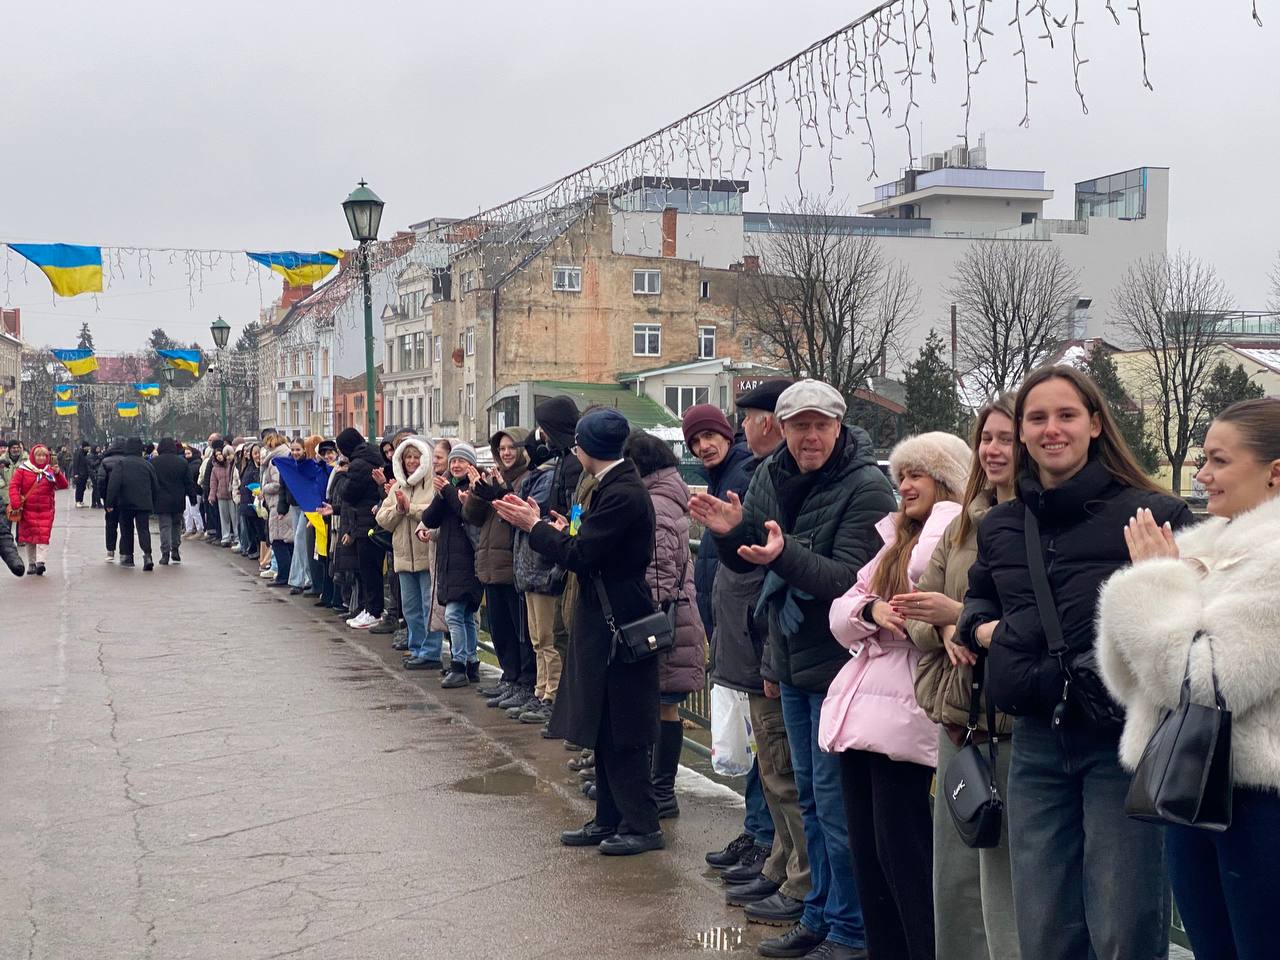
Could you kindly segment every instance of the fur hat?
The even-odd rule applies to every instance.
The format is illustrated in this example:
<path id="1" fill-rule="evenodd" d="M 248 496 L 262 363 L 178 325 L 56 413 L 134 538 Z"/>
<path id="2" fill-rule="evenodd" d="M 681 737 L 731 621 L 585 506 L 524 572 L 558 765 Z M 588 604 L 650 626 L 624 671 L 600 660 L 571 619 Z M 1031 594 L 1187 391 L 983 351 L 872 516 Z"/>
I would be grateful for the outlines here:
<path id="1" fill-rule="evenodd" d="M 907 437 L 895 446 L 889 458 L 891 480 L 896 486 L 901 480 L 902 474 L 909 469 L 918 469 L 949 488 L 954 495 L 958 496 L 965 490 L 970 470 L 972 452 L 968 444 L 957 436 L 946 432 L 934 431 Z"/>

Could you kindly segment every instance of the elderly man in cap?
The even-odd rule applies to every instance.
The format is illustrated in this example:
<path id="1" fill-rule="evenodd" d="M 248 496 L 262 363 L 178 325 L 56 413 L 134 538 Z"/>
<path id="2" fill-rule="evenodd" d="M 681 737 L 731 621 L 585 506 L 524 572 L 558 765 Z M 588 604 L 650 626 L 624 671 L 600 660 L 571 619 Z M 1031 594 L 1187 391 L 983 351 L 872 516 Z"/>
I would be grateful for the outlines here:
<path id="1" fill-rule="evenodd" d="M 865 956 L 865 938 L 845 820 L 838 758 L 820 751 L 817 736 L 821 706 L 829 685 L 849 657 L 831 634 L 828 622 L 829 605 L 854 583 L 858 570 L 876 554 L 881 542 L 874 523 L 896 507 L 892 489 L 878 468 L 871 439 L 864 430 L 841 424 L 847 407 L 839 392 L 827 384 L 805 379 L 785 389 L 776 400 L 775 415 L 782 427 L 784 444 L 755 472 L 745 502 L 732 495 L 725 501 L 699 494 L 691 503 L 691 513 L 716 533 L 721 563 L 733 570 L 766 569 L 755 614 L 769 625 L 762 670 L 777 681 L 764 681 L 766 695 L 780 695 L 803 821 L 812 882 L 800 921 L 782 936 L 761 942 L 758 952 L 770 957 L 820 957 L 824 960 L 848 960 Z"/>
<path id="2" fill-rule="evenodd" d="M 650 775 L 649 753 L 658 735 L 658 659 L 653 657 L 630 663 L 612 655 L 613 637 L 599 596 L 603 591 L 618 625 L 653 614 L 654 608 L 645 575 L 652 558 L 655 536 L 653 506 L 635 466 L 621 454 L 630 429 L 625 417 L 609 407 L 585 414 L 576 426 L 574 453 L 590 480 L 570 520 L 555 512 L 550 520 L 542 519 L 538 502 L 509 495 L 492 506 L 510 524 L 528 532 L 530 547 L 568 569 L 577 581 L 565 591 L 570 640 L 563 679 L 550 722 L 553 735 L 595 748 L 597 781 L 596 815 L 580 829 L 563 833 L 560 841 L 567 846 L 597 846 L 604 855 L 631 855 L 664 847 Z"/>

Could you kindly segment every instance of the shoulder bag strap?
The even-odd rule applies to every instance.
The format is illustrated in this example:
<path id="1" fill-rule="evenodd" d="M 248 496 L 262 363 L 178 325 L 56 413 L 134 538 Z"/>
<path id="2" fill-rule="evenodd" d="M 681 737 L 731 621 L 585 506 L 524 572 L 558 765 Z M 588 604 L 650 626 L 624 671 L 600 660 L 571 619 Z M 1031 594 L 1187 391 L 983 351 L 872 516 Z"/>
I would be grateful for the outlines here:
<path id="1" fill-rule="evenodd" d="M 1024 529 L 1028 567 L 1042 624 L 1046 637 L 1049 652 L 1060 660 L 1067 648 L 1045 567 L 1038 520 L 1030 507 L 1024 507 Z"/>

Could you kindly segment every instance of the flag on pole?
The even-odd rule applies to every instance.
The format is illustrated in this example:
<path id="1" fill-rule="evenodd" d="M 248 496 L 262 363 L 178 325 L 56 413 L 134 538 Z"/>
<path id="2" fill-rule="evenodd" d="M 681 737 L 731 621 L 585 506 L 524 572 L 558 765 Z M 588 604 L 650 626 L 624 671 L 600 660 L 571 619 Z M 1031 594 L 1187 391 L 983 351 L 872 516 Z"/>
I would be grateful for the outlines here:
<path id="1" fill-rule="evenodd" d="M 133 388 L 140 396 L 147 397 L 158 397 L 160 394 L 160 388 L 158 383 L 133 383 Z"/>
<path id="2" fill-rule="evenodd" d="M 56 399 L 64 401 L 72 400 L 74 392 L 78 385 L 73 383 L 67 384 L 58 384 L 55 388 Z"/>
<path id="3" fill-rule="evenodd" d="M 51 352 L 54 358 L 59 362 L 74 376 L 81 376 L 99 369 L 96 357 L 92 351 L 87 349 L 53 349 Z"/>
<path id="4" fill-rule="evenodd" d="M 342 251 L 324 251 L 316 253 L 307 253 L 292 251 L 280 251 L 278 252 L 248 252 L 247 256 L 252 261 L 266 267 L 283 276 L 290 286 L 300 286 L 316 283 L 325 278 L 339 262 L 344 255 Z"/>
<path id="5" fill-rule="evenodd" d="M 126 402 L 117 402 L 116 406 L 116 410 L 119 416 L 123 418 L 139 417 L 139 407 L 138 402 L 128 401 Z"/>
<path id="6" fill-rule="evenodd" d="M 60 296 L 71 297 L 84 292 L 101 292 L 103 288 L 101 247 L 63 244 L 16 244 L 10 243 L 9 247 L 39 268 L 49 280 L 55 293 Z"/>
<path id="7" fill-rule="evenodd" d="M 72 400 L 67 400 L 59 399 L 54 401 L 54 408 L 57 415 L 62 416 L 66 416 L 73 415 L 78 413 L 78 404 Z"/>
<path id="8" fill-rule="evenodd" d="M 166 361 L 167 365 L 176 369 L 185 370 L 197 377 L 200 375 L 200 366 L 202 359 L 201 351 L 194 349 L 170 349 L 168 350 L 158 350 L 157 354 Z"/>

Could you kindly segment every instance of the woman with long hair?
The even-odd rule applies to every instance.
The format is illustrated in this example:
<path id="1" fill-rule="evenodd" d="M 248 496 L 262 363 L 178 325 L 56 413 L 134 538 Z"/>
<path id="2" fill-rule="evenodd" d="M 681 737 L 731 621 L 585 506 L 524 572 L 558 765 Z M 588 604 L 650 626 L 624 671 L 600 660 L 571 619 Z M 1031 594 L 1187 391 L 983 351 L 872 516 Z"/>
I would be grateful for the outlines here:
<path id="1" fill-rule="evenodd" d="M 972 460 L 959 514 L 946 529 L 914 590 L 894 597 L 890 604 L 907 622 L 907 633 L 922 654 L 915 675 L 916 701 L 938 728 L 937 783 L 943 783 L 947 767 L 966 739 L 977 656 L 956 642 L 956 629 L 968 583 L 969 569 L 977 553 L 977 526 L 993 505 L 1014 499 L 1014 396 L 1005 394 L 978 410 L 971 437 Z M 974 849 L 963 843 L 951 820 L 944 791 L 937 789 L 933 808 L 933 867 L 934 923 L 937 954 L 950 960 L 1018 960 L 1019 950 L 1014 922 L 1007 828 L 997 847 Z M 1007 794 L 1010 751 L 1005 741 L 1012 727 L 1012 719 L 1000 713 L 995 719 L 998 736 L 996 780 L 1002 797 Z M 973 740 L 981 745 L 988 737 L 985 704 L 980 697 Z"/>
<path id="2" fill-rule="evenodd" d="M 233 450 L 229 445 L 214 450 L 212 464 L 209 469 L 209 487 L 208 502 L 210 506 L 217 510 L 219 519 L 218 527 L 221 533 L 219 545 L 223 547 L 231 547 L 235 539 L 235 514 L 233 504 L 232 474 L 233 468 L 232 460 Z"/>
<path id="3" fill-rule="evenodd" d="M 261 449 L 258 443 L 251 441 L 245 444 L 238 456 L 239 462 L 235 477 L 235 486 L 238 504 L 240 554 L 245 557 L 251 557 L 259 552 L 259 546 L 264 539 L 261 520 L 256 509 L 257 499 L 256 494 L 261 485 Z"/>
<path id="4" fill-rule="evenodd" d="M 1196 477 L 1208 492 L 1208 511 L 1214 518 L 1177 535 L 1145 510 L 1131 518 L 1124 531 L 1133 565 L 1109 579 L 1099 599 L 1099 659 L 1108 688 L 1126 710 L 1126 725 L 1120 744 L 1120 760 L 1127 769 L 1135 768 L 1163 713 L 1178 707 L 1184 675 L 1189 677 L 1192 702 L 1213 706 L 1217 689 L 1231 713 L 1232 776 L 1234 783 L 1230 825 L 1220 833 L 1176 824 L 1164 827 L 1173 890 L 1195 955 L 1200 960 L 1262 960 L 1276 955 L 1274 921 L 1277 887 L 1280 883 L 1280 681 L 1280 609 L 1275 600 L 1280 579 L 1280 398 L 1237 402 L 1214 418 L 1203 443 L 1204 461 Z"/>
<path id="5" fill-rule="evenodd" d="M 1014 402 L 1016 499 L 992 507 L 978 528 L 978 548 L 959 625 L 960 640 L 975 653 L 987 651 L 986 690 L 996 707 L 1015 716 L 1007 809 L 1016 924 L 1023 958 L 1073 960 L 1080 957 L 1160 957 L 1166 954 L 1170 906 L 1162 835 L 1157 827 L 1126 818 L 1122 808 L 1130 780 L 1117 759 L 1123 715 L 1107 693 L 1099 675 L 1095 647 L 1095 616 L 1099 588 L 1130 560 L 1123 533 L 1127 521 L 1141 509 L 1150 510 L 1158 523 L 1180 528 L 1193 522 L 1187 505 L 1156 486 L 1139 468 L 1094 381 L 1072 366 L 1041 367 L 1026 378 Z"/>
<path id="6" fill-rule="evenodd" d="M 967 482 L 970 451 L 962 439 L 944 432 L 930 432 L 903 439 L 890 454 L 890 473 L 902 498 L 899 508 L 876 525 L 884 546 L 859 572 L 853 587 L 832 603 L 829 616 L 832 635 L 854 655 L 832 682 L 822 706 L 818 743 L 825 752 L 839 753 L 845 810 L 869 954 L 879 960 L 933 960 L 935 954 L 933 921 L 930 786 L 937 760 L 936 728 L 915 700 L 914 678 L 921 655 L 907 635 L 905 618 L 891 601 L 910 592 L 927 565 L 945 529 L 961 511 L 958 500 Z"/>

